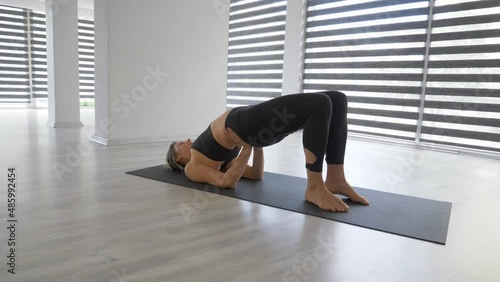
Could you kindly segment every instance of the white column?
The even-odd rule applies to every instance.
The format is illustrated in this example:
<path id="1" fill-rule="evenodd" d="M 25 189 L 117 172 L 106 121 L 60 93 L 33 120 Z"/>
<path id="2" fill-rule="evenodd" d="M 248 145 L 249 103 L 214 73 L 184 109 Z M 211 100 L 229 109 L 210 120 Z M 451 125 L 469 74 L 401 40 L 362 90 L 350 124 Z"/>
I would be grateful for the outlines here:
<path id="1" fill-rule="evenodd" d="M 95 44 L 94 48 L 95 60 L 95 132 L 91 140 L 94 142 L 104 145 L 108 145 L 109 131 L 110 124 L 109 123 L 109 92 L 108 41 L 108 0 L 96 0 L 94 5 L 94 30 Z"/>
<path id="2" fill-rule="evenodd" d="M 306 10 L 306 0 L 288 0 L 287 5 L 286 25 L 285 32 L 284 60 L 283 67 L 283 80 L 282 91 L 284 95 L 289 94 L 297 93 L 301 91 L 301 83 L 303 52 L 303 32 L 305 32 L 303 23 L 304 21 Z"/>
<path id="3" fill-rule="evenodd" d="M 78 127 L 83 126 L 80 120 L 79 91 L 78 48 L 78 0 L 46 0 L 47 38 L 47 63 L 48 85 L 48 102 L 49 118 L 47 124 L 53 127 Z"/>

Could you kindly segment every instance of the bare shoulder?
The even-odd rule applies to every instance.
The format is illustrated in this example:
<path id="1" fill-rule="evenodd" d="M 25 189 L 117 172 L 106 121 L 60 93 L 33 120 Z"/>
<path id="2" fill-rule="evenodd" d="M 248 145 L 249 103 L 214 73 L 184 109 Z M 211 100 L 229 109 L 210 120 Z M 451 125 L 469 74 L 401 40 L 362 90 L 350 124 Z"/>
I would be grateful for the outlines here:
<path id="1" fill-rule="evenodd" d="M 188 179 L 193 180 L 191 181 L 196 181 L 197 177 L 198 179 L 196 168 L 197 164 L 190 161 L 185 167 L 184 169 L 184 173 Z"/>
<path id="2" fill-rule="evenodd" d="M 211 166 L 201 163 L 197 163 L 190 161 L 186 166 L 184 171 L 186 176 L 192 181 L 202 183 L 206 183 L 217 186 L 221 187 L 224 185 L 223 180 L 223 174 L 217 169 Z"/>

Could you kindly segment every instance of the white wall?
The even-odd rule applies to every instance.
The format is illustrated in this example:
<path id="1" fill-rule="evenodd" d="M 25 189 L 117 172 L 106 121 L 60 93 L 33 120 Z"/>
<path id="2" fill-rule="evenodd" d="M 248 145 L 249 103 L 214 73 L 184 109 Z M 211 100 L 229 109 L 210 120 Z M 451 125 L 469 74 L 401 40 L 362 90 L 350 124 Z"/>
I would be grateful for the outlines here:
<path id="1" fill-rule="evenodd" d="M 128 143 L 167 140 L 198 136 L 206 126 L 226 109 L 226 83 L 228 32 L 228 13 L 221 18 L 213 5 L 213 1 L 201 0 L 168 1 L 158 0 L 101 0 L 107 3 L 106 19 L 96 19 L 96 61 L 107 53 L 107 65 L 97 62 L 96 69 L 97 74 L 107 67 L 107 86 L 104 76 L 98 75 L 96 79 L 96 104 L 106 95 L 108 101 L 107 114 L 96 108 L 96 136 L 106 139 L 106 136 L 99 136 L 97 131 L 104 116 L 109 118 L 110 127 L 107 136 L 107 144 Z M 170 74 L 154 87 L 145 87 L 143 80 L 149 76 L 147 68 L 157 69 Z M 131 93 L 150 88 L 144 100 L 131 98 Z M 97 29 L 104 28 L 102 22 L 107 23 L 107 43 L 99 37 Z M 96 11 L 104 3 L 96 4 Z M 147 84 L 153 84 L 154 80 L 149 80 Z M 103 51 L 107 47 L 107 52 Z"/>

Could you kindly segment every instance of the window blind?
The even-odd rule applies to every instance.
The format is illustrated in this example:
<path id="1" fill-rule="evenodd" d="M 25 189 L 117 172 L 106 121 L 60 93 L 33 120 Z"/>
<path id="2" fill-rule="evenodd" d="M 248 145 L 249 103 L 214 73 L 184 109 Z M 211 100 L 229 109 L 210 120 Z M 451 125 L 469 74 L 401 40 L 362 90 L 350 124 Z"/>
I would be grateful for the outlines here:
<path id="1" fill-rule="evenodd" d="M 33 83 L 33 98 L 47 98 L 47 57 L 46 34 L 46 25 L 45 14 L 40 12 L 33 12 L 30 13 L 31 48 L 31 68 Z"/>
<path id="2" fill-rule="evenodd" d="M 303 85 L 304 92 L 312 92 L 326 90 L 338 90 L 347 94 L 349 103 L 348 115 L 349 131 L 351 132 L 409 140 L 415 140 L 422 87 L 424 61 L 427 37 L 429 6 L 429 0 L 369 1 L 336 1 L 310 0 L 308 4 L 307 12 Z"/>
<path id="3" fill-rule="evenodd" d="M 39 98 L 46 98 L 48 94 L 47 91 L 47 56 L 46 33 L 46 19 L 44 13 L 36 12 L 31 12 L 32 52 L 32 67 L 34 91 L 34 97 Z M 80 98 L 94 98 L 95 93 L 94 69 L 94 25 L 92 21 L 78 19 L 78 26 L 79 62 L 79 84 Z"/>
<path id="4" fill-rule="evenodd" d="M 30 99 L 30 89 L 28 51 L 27 12 L 23 9 L 4 6 L 0 6 L 0 97 L 0 102 L 5 103 L 29 103 Z"/>
<path id="5" fill-rule="evenodd" d="M 423 119 L 421 141 L 494 151 L 500 151 L 500 1 L 455 1 L 437 0 L 435 3 L 429 62 L 429 71 Z"/>
<path id="6" fill-rule="evenodd" d="M 79 38 L 79 71 L 80 93 L 80 98 L 94 98 L 95 96 L 94 61 L 94 21 L 84 20 L 80 19 L 78 22 Z"/>
<path id="7" fill-rule="evenodd" d="M 287 0 L 258 0 L 242 1 L 230 0 L 229 38 L 228 61 L 227 102 L 228 108 L 244 105 L 250 105 L 257 104 L 275 97 L 281 96 L 282 88 L 283 61 L 286 13 Z"/>

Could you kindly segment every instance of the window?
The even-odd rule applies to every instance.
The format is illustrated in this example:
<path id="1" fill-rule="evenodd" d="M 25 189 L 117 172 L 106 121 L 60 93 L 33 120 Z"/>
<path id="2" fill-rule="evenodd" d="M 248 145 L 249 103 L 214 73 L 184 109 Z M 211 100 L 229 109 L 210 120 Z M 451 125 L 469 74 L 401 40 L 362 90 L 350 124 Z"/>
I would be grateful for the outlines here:
<path id="1" fill-rule="evenodd" d="M 46 98 L 48 94 L 47 91 L 47 64 L 46 29 L 46 21 L 44 13 L 36 12 L 31 12 L 32 52 L 32 69 L 34 81 L 34 97 L 39 98 Z M 78 23 L 79 65 L 80 98 L 94 98 L 94 40 L 94 25 L 92 21 L 79 19 Z"/>
<path id="2" fill-rule="evenodd" d="M 4 6 L 0 6 L 0 99 L 0 103 L 29 103 L 30 97 L 29 61 L 27 29 L 27 11 L 23 9 Z"/>
<path id="3" fill-rule="evenodd" d="M 265 0 L 241 1 L 231 0 L 230 7 L 228 64 L 227 99 L 227 107 L 231 108 L 243 105 L 253 105 L 282 95 L 282 80 L 286 11 L 287 0 Z"/>
<path id="4" fill-rule="evenodd" d="M 47 98 L 47 57 L 46 34 L 46 21 L 44 13 L 19 8 L 0 6 L 0 69 L 1 73 L 0 82 L 0 103 L 30 103 L 32 93 L 33 98 Z M 79 37 L 79 66 L 80 98 L 94 98 L 94 26 L 93 21 L 79 19 L 78 23 Z"/>
<path id="5" fill-rule="evenodd" d="M 47 90 L 47 64 L 46 27 L 45 14 L 38 12 L 32 12 L 30 15 L 31 45 L 32 57 L 31 68 L 33 80 L 33 98 L 47 98 L 48 93 Z"/>
<path id="6" fill-rule="evenodd" d="M 424 59 L 429 8 L 428 1 L 326 1 L 314 0 L 308 2 L 306 33 L 304 76 L 304 92 L 311 92 L 325 90 L 338 90 L 348 94 L 349 106 L 348 120 L 350 132 L 361 133 L 410 140 L 415 139 L 422 86 Z"/>
<path id="7" fill-rule="evenodd" d="M 500 151 L 500 5 L 499 1 L 455 1 L 437 0 L 435 4 L 432 31 L 428 73 L 422 129 L 421 141 L 442 144 L 463 146 L 478 149 Z"/>
<path id="8" fill-rule="evenodd" d="M 80 19 L 78 23 L 79 37 L 79 70 L 80 92 L 80 98 L 94 98 L 95 94 L 94 65 L 94 25 L 93 21 L 84 20 Z"/>
<path id="9" fill-rule="evenodd" d="M 451 0 L 345 1 L 310 0 L 308 4 L 307 15 L 303 88 L 305 92 L 310 92 L 331 89 L 343 91 L 347 94 L 349 102 L 348 120 L 350 132 L 367 136 L 382 136 L 397 140 L 406 140 L 425 145 L 439 144 L 452 145 L 459 150 L 464 147 L 492 151 L 500 151 L 500 50 L 500 1 Z"/>

